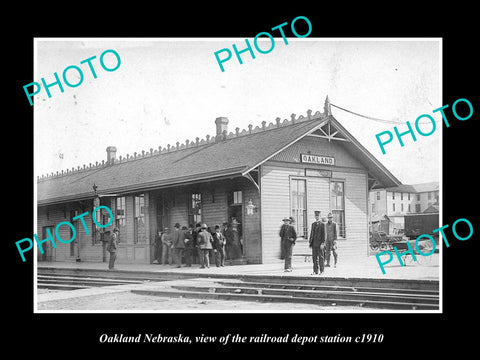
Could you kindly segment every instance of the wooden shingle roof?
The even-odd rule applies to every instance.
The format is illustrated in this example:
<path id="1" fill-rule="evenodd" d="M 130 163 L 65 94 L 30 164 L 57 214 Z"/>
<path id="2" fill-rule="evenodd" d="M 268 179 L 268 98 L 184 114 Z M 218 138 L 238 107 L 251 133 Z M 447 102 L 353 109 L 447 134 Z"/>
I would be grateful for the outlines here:
<path id="1" fill-rule="evenodd" d="M 298 119 L 286 120 L 282 123 L 277 118 L 277 123 L 255 128 L 233 134 L 223 134 L 220 140 L 213 138 L 172 148 L 148 153 L 127 159 L 118 159 L 112 164 L 102 164 L 61 174 L 38 178 L 37 184 L 37 197 L 38 205 L 43 205 L 68 201 L 94 198 L 93 183 L 98 187 L 98 194 L 118 194 L 191 183 L 243 176 L 285 148 L 329 122 L 341 130 L 344 135 L 352 140 L 345 145 L 351 152 L 353 146 L 359 159 L 371 173 L 387 186 L 397 186 L 401 183 L 391 174 L 330 115 L 326 116 L 318 112 L 312 117 L 309 111 L 307 119 L 302 116 Z"/>

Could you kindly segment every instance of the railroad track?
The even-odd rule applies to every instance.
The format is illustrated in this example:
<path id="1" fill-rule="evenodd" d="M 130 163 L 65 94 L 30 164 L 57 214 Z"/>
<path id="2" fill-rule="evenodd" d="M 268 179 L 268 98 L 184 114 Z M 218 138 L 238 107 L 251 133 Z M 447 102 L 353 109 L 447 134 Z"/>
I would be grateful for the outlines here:
<path id="1" fill-rule="evenodd" d="M 425 280 L 402 280 L 386 279 L 298 277 L 275 275 L 244 275 L 208 274 L 169 272 L 117 271 L 113 272 L 96 270 L 39 268 L 37 274 L 37 287 L 58 290 L 71 290 L 88 288 L 96 286 L 108 286 L 128 284 L 140 284 L 148 282 L 166 282 L 161 286 L 144 288 L 140 285 L 129 289 L 132 293 L 165 297 L 179 297 L 197 299 L 241 300 L 248 301 L 302 303 L 307 303 L 325 306 L 352 306 L 362 308 L 382 309 L 439 310 L 439 281 Z"/>
<path id="2" fill-rule="evenodd" d="M 165 288 L 157 290 L 132 290 L 133 293 L 163 296 L 190 298 L 273 302 L 306 303 L 327 306 L 353 306 L 361 308 L 390 309 L 435 310 L 439 309 L 439 295 L 437 290 L 406 289 L 386 287 L 345 286 L 337 285 L 317 285 L 287 284 L 277 281 L 273 282 L 233 281 L 216 279 L 212 284 L 202 284 L 172 285 L 171 287 L 174 291 Z"/>
<path id="3" fill-rule="evenodd" d="M 132 284 L 140 284 L 151 281 L 167 281 L 180 277 L 167 274 L 148 273 L 144 272 L 113 271 L 85 269 L 66 269 L 45 267 L 39 267 L 37 271 L 37 287 L 42 289 L 59 290 L 73 290 L 97 287 Z"/>
<path id="4" fill-rule="evenodd" d="M 37 287 L 42 289 L 59 290 L 75 290 L 96 287 L 132 284 L 139 284 L 145 282 L 140 280 L 120 279 L 104 278 L 96 276 L 69 275 L 63 274 L 45 275 L 39 274 L 37 276 Z"/>

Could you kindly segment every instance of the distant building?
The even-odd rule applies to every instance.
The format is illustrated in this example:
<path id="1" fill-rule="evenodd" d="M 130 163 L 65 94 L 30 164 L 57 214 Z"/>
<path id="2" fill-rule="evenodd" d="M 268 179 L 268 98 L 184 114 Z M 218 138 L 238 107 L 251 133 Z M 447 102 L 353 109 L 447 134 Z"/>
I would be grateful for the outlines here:
<path id="1" fill-rule="evenodd" d="M 439 206 L 439 182 L 429 182 L 418 184 L 408 185 L 404 184 L 394 187 L 383 188 L 375 189 L 370 191 L 370 204 L 371 218 L 378 218 L 385 215 L 390 219 L 389 234 L 395 230 L 404 229 L 404 215 L 413 213 L 438 212 Z"/>

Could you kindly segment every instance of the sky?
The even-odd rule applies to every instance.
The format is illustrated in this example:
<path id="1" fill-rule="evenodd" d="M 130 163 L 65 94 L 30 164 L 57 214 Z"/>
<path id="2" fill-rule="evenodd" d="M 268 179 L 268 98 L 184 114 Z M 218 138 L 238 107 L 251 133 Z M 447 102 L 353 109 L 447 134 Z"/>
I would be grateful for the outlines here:
<path id="1" fill-rule="evenodd" d="M 424 137 L 417 134 L 415 143 L 409 135 L 403 137 L 404 147 L 396 140 L 385 146 L 386 154 L 382 154 L 375 135 L 383 131 L 392 131 L 395 124 L 373 121 L 332 107 L 332 115 L 399 180 L 406 185 L 439 180 L 441 168 L 441 115 L 432 111 L 442 106 L 441 57 L 441 39 L 398 39 L 356 39 L 288 38 L 288 46 L 281 37 L 276 39 L 273 51 L 261 55 L 254 47 L 255 59 L 247 52 L 242 54 L 243 65 L 234 56 L 223 64 L 225 71 L 221 71 L 214 55 L 216 51 L 236 45 L 240 49 L 245 48 L 245 38 L 220 38 L 72 39 L 57 39 L 37 38 L 34 77 L 31 81 L 53 83 L 55 71 L 61 79 L 64 68 L 73 65 L 80 67 L 85 78 L 77 88 L 64 85 L 63 94 L 56 85 L 50 88 L 51 98 L 42 90 L 34 99 L 35 145 L 35 174 L 40 175 L 105 160 L 107 146 L 117 146 L 117 157 L 175 144 L 215 134 L 215 118 L 222 116 L 229 118 L 229 131 L 260 125 L 262 121 L 275 123 L 275 118 L 290 119 L 292 113 L 306 116 L 307 110 L 322 111 L 327 94 L 331 103 L 362 115 L 400 122 L 397 126 L 400 132 L 407 130 L 406 120 L 413 125 L 418 115 L 429 114 L 438 121 L 436 130 L 432 135 Z M 122 60 L 117 70 L 110 72 L 103 70 L 99 62 L 100 54 L 109 49 L 115 50 Z M 94 79 L 88 65 L 79 62 L 96 55 L 92 62 L 98 78 Z M 116 66 L 116 60 L 110 52 L 103 57 L 107 67 Z M 67 77 L 72 84 L 80 79 L 75 71 L 70 70 Z M 269 49 L 270 41 L 266 38 L 259 42 L 261 49 Z M 432 124 L 421 125 L 424 132 L 429 132 Z"/>

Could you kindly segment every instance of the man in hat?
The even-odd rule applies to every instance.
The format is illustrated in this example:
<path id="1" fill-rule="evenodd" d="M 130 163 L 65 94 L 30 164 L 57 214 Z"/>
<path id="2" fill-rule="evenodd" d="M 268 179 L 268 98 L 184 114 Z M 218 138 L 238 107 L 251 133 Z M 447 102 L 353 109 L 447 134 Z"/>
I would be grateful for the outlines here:
<path id="1" fill-rule="evenodd" d="M 320 276 L 324 271 L 324 255 L 325 241 L 325 227 L 324 223 L 320 219 L 321 211 L 314 211 L 315 220 L 312 224 L 309 239 L 309 245 L 312 249 L 313 269 L 313 274 L 318 274 L 319 269 L 320 267 Z"/>
<path id="2" fill-rule="evenodd" d="M 215 228 L 215 231 L 212 236 L 213 238 L 213 246 L 215 254 L 215 258 L 216 266 L 219 267 L 223 267 L 225 264 L 225 243 L 226 243 L 224 235 L 221 232 L 220 226 L 216 224 Z"/>
<path id="3" fill-rule="evenodd" d="M 285 224 L 282 226 L 280 232 L 281 243 L 282 251 L 285 257 L 284 270 L 286 272 L 291 272 L 292 270 L 291 262 L 293 246 L 295 245 L 297 235 L 295 229 L 293 225 L 294 221 L 293 217 L 283 219 Z"/>
<path id="4" fill-rule="evenodd" d="M 198 233 L 197 238 L 198 245 L 201 252 L 201 268 L 205 268 L 205 267 L 209 268 L 209 258 L 210 252 L 213 248 L 212 243 L 213 245 L 213 240 L 212 236 L 207 230 L 208 226 L 206 224 L 202 224 L 201 227 L 201 231 Z"/>
<path id="5" fill-rule="evenodd" d="M 281 239 L 283 238 L 289 226 L 290 220 L 288 217 L 286 217 L 282 219 L 283 223 L 280 229 L 279 235 Z M 281 245 L 281 250 L 280 259 L 283 260 L 285 259 L 285 250 L 282 244 Z"/>
<path id="6" fill-rule="evenodd" d="M 328 221 L 325 225 L 326 241 L 326 260 L 327 262 L 326 267 L 330 267 L 330 253 L 333 252 L 334 258 L 334 267 L 336 267 L 337 261 L 337 242 L 336 244 L 337 236 L 337 224 L 333 220 L 333 214 L 330 212 L 327 217 Z"/>
<path id="7" fill-rule="evenodd" d="M 194 248 L 193 252 L 194 262 L 195 263 L 201 264 L 201 260 L 202 252 L 199 246 L 198 241 L 198 235 L 201 231 L 201 225 L 202 224 L 198 223 L 195 226 L 195 228 L 192 233 Z"/>
<path id="8" fill-rule="evenodd" d="M 159 229 L 155 237 L 154 246 L 155 244 L 154 253 L 154 257 L 153 264 L 160 264 L 161 262 L 162 245 L 161 240 L 162 233 L 160 229 Z"/>
<path id="9" fill-rule="evenodd" d="M 109 270 L 114 270 L 114 263 L 116 258 L 116 254 L 118 246 L 118 240 L 119 230 L 116 226 L 113 230 L 107 250 L 110 252 L 109 265 Z"/>
<path id="10" fill-rule="evenodd" d="M 224 237 L 225 241 L 225 256 L 227 260 L 231 260 L 231 255 L 230 257 L 231 249 L 231 244 L 233 237 L 233 233 L 230 226 L 229 226 L 228 222 L 223 222 L 222 226 L 222 230 L 221 232 Z"/>
<path id="11" fill-rule="evenodd" d="M 191 267 L 192 262 L 194 253 L 194 251 L 196 251 L 193 239 L 193 224 L 190 224 L 188 229 L 185 225 L 182 228 L 183 233 L 184 231 L 185 237 L 185 259 L 186 265 L 187 267 Z"/>
<path id="12" fill-rule="evenodd" d="M 175 262 L 177 263 L 177 267 L 181 269 L 182 260 L 183 254 L 184 256 L 185 244 L 185 232 L 181 230 L 180 229 L 180 224 L 176 223 L 174 226 L 173 241 L 173 245 L 175 253 Z"/>
<path id="13" fill-rule="evenodd" d="M 166 226 L 163 233 L 161 237 L 162 247 L 162 264 L 164 265 L 168 264 L 172 264 L 172 238 L 170 229 Z"/>

